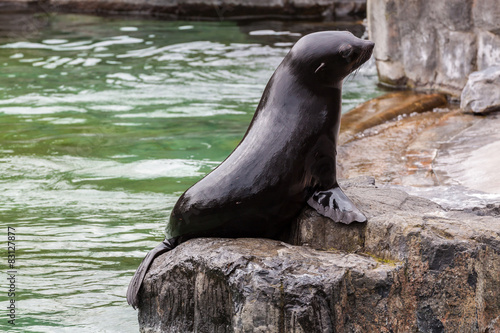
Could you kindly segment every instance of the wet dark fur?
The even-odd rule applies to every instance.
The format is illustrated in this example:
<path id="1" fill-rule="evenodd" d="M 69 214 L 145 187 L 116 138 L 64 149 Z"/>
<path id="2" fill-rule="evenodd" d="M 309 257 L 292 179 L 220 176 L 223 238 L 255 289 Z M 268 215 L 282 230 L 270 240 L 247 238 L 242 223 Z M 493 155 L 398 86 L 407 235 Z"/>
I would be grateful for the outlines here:
<path id="1" fill-rule="evenodd" d="M 299 40 L 276 70 L 266 87 L 253 119 L 241 143 L 223 163 L 184 193 L 174 207 L 167 230 L 169 239 L 152 250 L 141 263 L 130 284 L 127 294 L 127 301 L 135 308 L 138 304 L 137 295 L 145 275 L 155 257 L 173 248 L 178 244 L 194 237 L 263 237 L 274 238 L 308 203 L 323 214 L 339 222 L 347 223 L 366 220 L 339 188 L 336 179 L 336 147 L 340 123 L 341 105 L 341 90 L 343 79 L 370 58 L 374 43 L 358 39 L 349 32 L 321 32 L 308 35 Z"/>

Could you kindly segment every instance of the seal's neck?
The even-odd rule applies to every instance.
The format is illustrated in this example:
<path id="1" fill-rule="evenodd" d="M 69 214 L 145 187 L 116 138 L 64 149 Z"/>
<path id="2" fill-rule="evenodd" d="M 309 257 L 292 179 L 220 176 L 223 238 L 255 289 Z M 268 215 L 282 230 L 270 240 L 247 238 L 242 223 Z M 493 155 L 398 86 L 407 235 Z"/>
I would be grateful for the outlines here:
<path id="1" fill-rule="evenodd" d="M 331 88 L 339 91 L 340 95 L 341 93 L 343 84 L 343 80 L 340 80 L 332 84 L 327 86 L 329 88 Z"/>

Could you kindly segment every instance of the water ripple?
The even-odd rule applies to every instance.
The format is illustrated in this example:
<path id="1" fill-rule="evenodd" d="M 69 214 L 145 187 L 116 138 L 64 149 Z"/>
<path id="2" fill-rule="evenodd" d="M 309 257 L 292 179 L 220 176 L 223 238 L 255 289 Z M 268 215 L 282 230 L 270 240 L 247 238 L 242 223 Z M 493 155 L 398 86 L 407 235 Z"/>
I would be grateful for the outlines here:
<path id="1" fill-rule="evenodd" d="M 268 79 L 299 35 L 290 24 L 286 29 L 267 29 L 264 24 L 248 32 L 231 22 L 185 22 L 126 19 L 71 15 L 51 15 L 48 23 L 32 34 L 13 33 L 11 39 L 0 39 L 0 203 L 0 221 L 4 227 L 13 226 L 18 234 L 20 264 L 22 268 L 21 292 L 22 321 L 15 332 L 138 332 L 137 314 L 125 301 L 126 288 L 134 271 L 147 251 L 160 241 L 171 210 L 180 194 L 212 169 L 232 151 L 242 138 Z M 374 85 L 374 64 L 361 69 L 356 77 L 346 81 L 344 108 L 379 94 Z M 0 330 L 12 329 L 0 321 Z M 0 295 L 0 301 L 6 301 L 5 295 Z"/>
<path id="2" fill-rule="evenodd" d="M 108 39 L 97 42 L 92 43 L 92 41 L 85 41 L 66 43 L 55 43 L 40 43 L 23 41 L 5 44 L 0 46 L 0 48 L 11 49 L 47 49 L 53 51 L 77 51 L 98 49 L 115 45 L 120 45 L 125 44 L 125 45 L 141 43 L 144 41 L 143 39 L 135 38 L 124 35 L 125 36 L 113 36 Z"/>

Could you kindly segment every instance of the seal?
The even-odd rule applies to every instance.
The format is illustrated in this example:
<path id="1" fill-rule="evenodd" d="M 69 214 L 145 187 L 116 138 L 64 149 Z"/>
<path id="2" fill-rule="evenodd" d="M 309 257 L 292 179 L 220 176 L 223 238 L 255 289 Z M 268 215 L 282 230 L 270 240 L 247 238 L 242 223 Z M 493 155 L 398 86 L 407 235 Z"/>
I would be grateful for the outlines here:
<path id="1" fill-rule="evenodd" d="M 167 229 L 167 238 L 147 254 L 134 275 L 127 291 L 127 302 L 135 308 L 138 304 L 138 293 L 145 275 L 154 258 L 191 238 L 202 237 L 255 237 L 276 238 L 283 229 L 307 204 L 333 221 L 348 224 L 355 221 L 365 222 L 366 218 L 342 191 L 336 180 L 336 152 L 341 114 L 341 94 L 343 79 L 358 68 L 370 58 L 374 46 L 372 42 L 360 39 L 348 32 L 327 31 L 314 33 L 304 36 L 296 43 L 275 71 L 267 85 L 247 132 L 238 146 L 218 167 L 186 191 L 179 199 L 173 209 Z"/>

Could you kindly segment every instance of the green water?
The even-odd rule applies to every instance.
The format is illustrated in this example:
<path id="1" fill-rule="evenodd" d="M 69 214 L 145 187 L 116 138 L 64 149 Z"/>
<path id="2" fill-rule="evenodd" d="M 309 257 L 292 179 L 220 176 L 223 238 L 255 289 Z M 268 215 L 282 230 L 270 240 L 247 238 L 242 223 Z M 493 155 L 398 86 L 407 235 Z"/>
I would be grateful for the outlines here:
<path id="1" fill-rule="evenodd" d="M 70 15 L 0 15 L 0 86 L 0 241 L 2 245 L 0 305 L 3 310 L 0 320 L 0 330 L 16 332 L 138 332 L 137 313 L 126 304 L 125 293 L 129 280 L 146 252 L 161 241 L 170 210 L 181 193 L 225 158 L 242 138 L 266 83 L 275 68 L 304 30 L 315 30 L 309 25 L 286 23 L 290 33 L 265 31 L 267 26 L 281 26 L 275 22 L 240 25 L 233 23 L 174 22 Z M 344 90 L 344 110 L 382 93 L 375 86 L 376 79 L 374 65 L 363 67 L 355 78 L 347 80 Z M 9 325 L 5 310 L 9 303 L 7 279 L 7 227 L 16 228 L 16 326 Z"/>

